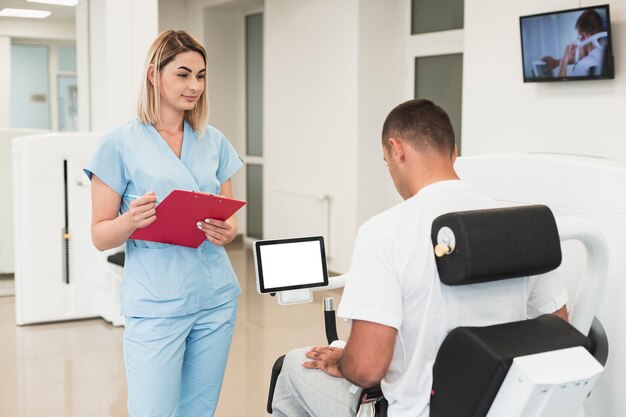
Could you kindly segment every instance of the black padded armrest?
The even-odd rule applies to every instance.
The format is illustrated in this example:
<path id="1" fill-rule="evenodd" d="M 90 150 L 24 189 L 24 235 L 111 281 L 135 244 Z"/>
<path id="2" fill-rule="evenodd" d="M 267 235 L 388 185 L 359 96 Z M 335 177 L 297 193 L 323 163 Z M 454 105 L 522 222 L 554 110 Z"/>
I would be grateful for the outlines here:
<path id="1" fill-rule="evenodd" d="M 588 351 L 591 347 L 590 340 L 565 321 L 553 315 L 545 315 L 535 319 L 484 327 L 459 327 L 450 332 L 439 349 L 433 369 L 433 383 L 430 406 L 430 417 L 485 417 L 515 357 L 539 353 L 578 346 L 584 346 Z"/>
<path id="2" fill-rule="evenodd" d="M 452 252 L 436 259 L 440 280 L 447 285 L 461 285 L 542 274 L 557 268 L 561 262 L 562 256 L 557 226 L 551 210 L 545 205 L 526 206 L 458 212 L 442 215 L 433 221 L 431 235 L 433 246 L 437 246 L 437 236 L 441 228 L 448 227 L 454 234 L 456 245 Z"/>
<path id="3" fill-rule="evenodd" d="M 607 335 L 605 330 L 602 324 L 598 318 L 595 316 L 588 336 L 591 343 L 591 349 L 590 351 L 596 360 L 603 366 L 605 366 L 607 362 L 609 353 L 609 344 Z"/>

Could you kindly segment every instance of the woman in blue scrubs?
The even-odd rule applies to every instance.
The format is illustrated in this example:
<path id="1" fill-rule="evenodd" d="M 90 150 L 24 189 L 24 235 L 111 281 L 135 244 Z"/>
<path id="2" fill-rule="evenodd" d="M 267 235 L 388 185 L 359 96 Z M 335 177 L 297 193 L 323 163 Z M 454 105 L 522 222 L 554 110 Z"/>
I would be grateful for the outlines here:
<path id="1" fill-rule="evenodd" d="M 205 87 L 206 53 L 198 41 L 184 31 L 165 31 L 156 39 L 149 50 L 142 89 L 138 104 L 138 118 L 109 132 L 103 137 L 95 154 L 85 169 L 92 182 L 92 240 L 99 251 L 114 248 L 125 243 L 126 257 L 122 289 L 122 313 L 125 317 L 124 354 L 128 386 L 128 408 L 130 417 L 167 416 L 192 417 L 213 416 L 221 387 L 236 318 L 237 298 L 241 289 L 224 248 L 237 235 L 237 225 L 234 217 L 224 221 L 209 219 L 196 223 L 207 238 L 197 249 L 173 245 L 128 239 L 135 230 L 148 226 L 156 220 L 156 203 L 174 189 L 194 190 L 232 197 L 231 177 L 243 164 L 232 146 L 220 131 L 208 125 L 208 100 Z"/>

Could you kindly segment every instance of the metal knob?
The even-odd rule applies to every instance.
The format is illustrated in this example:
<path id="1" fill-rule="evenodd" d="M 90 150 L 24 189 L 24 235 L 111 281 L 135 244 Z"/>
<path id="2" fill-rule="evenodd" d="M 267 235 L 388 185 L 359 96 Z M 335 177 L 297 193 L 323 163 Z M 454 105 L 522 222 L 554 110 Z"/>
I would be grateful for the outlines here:
<path id="1" fill-rule="evenodd" d="M 450 247 L 445 245 L 437 244 L 435 247 L 435 255 L 440 258 L 450 253 L 451 252 Z"/>

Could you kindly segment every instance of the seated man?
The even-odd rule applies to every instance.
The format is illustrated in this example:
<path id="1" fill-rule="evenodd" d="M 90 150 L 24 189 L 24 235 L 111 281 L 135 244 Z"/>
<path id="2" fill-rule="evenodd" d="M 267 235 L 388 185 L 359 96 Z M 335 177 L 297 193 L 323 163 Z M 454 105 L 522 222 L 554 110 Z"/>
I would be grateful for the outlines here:
<path id="1" fill-rule="evenodd" d="M 428 417 L 432 381 L 432 368 L 438 349 L 448 332 L 457 326 L 483 326 L 525 319 L 547 313 L 556 313 L 566 319 L 566 292 L 555 276 L 517 278 L 492 283 L 453 287 L 442 284 L 439 279 L 430 236 L 432 220 L 447 212 L 498 207 L 496 202 L 460 180 L 453 167 L 456 156 L 454 133 L 448 116 L 444 110 L 428 100 L 411 100 L 394 108 L 385 121 L 382 134 L 383 154 L 396 189 L 405 201 L 372 218 L 361 226 L 356 239 L 352 261 L 338 312 L 338 316 L 352 320 L 350 337 L 344 349 L 333 347 L 315 347 L 309 350 L 296 350 L 287 354 L 275 389 L 273 404 L 274 416 L 319 416 L 338 417 L 355 415 L 359 392 L 355 387 L 369 387 L 379 383 L 389 403 L 388 416 L 393 417 Z"/>

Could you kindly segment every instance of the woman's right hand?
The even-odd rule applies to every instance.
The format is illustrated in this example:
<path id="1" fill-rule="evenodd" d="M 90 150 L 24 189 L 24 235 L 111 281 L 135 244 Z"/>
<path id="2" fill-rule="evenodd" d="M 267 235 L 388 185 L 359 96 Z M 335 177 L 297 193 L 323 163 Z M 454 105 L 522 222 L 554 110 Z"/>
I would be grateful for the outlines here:
<path id="1" fill-rule="evenodd" d="M 156 205 L 157 197 L 154 192 L 149 192 L 135 199 L 131 203 L 127 214 L 133 228 L 133 229 L 144 228 L 153 223 L 156 219 Z"/>
<path id="2" fill-rule="evenodd" d="M 155 209 L 157 197 L 154 192 L 147 193 L 131 202 L 129 210 L 120 216 L 120 211 L 123 195 L 110 187 L 94 174 L 91 180 L 92 206 L 92 240 L 96 248 L 101 251 L 119 247 L 124 244 L 136 229 L 148 226 L 156 220 Z"/>

